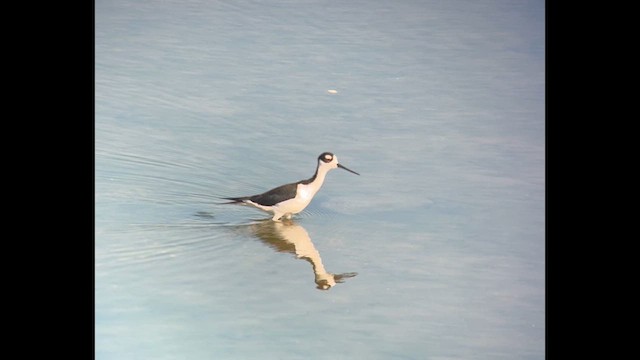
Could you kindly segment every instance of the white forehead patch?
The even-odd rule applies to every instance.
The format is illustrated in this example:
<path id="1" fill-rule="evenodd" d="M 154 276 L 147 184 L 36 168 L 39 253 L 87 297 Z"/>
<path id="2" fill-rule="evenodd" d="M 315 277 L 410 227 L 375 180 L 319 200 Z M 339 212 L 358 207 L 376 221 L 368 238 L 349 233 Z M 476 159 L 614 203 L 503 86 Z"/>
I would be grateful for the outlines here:
<path id="1" fill-rule="evenodd" d="M 328 161 L 332 160 L 333 157 L 331 155 L 327 154 L 324 156 L 325 160 L 329 160 Z"/>

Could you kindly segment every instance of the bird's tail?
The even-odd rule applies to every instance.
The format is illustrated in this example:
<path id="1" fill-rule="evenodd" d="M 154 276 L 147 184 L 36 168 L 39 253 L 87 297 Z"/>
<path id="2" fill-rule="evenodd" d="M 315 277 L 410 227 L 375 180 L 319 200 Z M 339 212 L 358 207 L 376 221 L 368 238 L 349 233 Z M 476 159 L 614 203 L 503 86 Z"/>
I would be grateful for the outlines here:
<path id="1" fill-rule="evenodd" d="M 230 201 L 221 203 L 219 204 L 242 204 L 245 200 L 250 199 L 247 197 L 223 197 L 219 199 L 227 200 L 231 200 Z"/>

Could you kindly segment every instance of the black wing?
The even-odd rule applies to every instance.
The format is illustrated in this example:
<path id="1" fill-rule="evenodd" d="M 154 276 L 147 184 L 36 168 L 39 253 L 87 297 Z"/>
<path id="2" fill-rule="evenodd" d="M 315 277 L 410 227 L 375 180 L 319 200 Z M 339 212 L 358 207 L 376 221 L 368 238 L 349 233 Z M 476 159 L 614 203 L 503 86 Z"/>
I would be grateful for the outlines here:
<path id="1" fill-rule="evenodd" d="M 264 193 L 248 197 L 247 199 L 264 206 L 272 206 L 278 203 L 295 197 L 297 192 L 297 183 L 292 183 L 290 184 L 286 184 L 275 188 Z"/>

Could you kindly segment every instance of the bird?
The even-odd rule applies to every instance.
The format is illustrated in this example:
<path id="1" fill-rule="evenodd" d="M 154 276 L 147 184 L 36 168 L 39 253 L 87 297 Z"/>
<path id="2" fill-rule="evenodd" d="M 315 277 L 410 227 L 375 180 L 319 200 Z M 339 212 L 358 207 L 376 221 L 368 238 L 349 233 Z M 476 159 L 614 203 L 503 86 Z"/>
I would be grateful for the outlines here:
<path id="1" fill-rule="evenodd" d="M 279 186 L 263 193 L 251 196 L 233 197 L 225 197 L 221 198 L 230 201 L 223 204 L 233 204 L 250 205 L 267 212 L 273 213 L 272 220 L 278 222 L 283 217 L 287 219 L 291 219 L 292 215 L 299 213 L 307 207 L 315 195 L 320 189 L 328 172 L 333 169 L 340 168 L 360 176 L 360 174 L 349 169 L 338 162 L 337 156 L 330 152 L 324 152 L 318 156 L 316 170 L 314 174 L 311 178 L 304 180 Z"/>

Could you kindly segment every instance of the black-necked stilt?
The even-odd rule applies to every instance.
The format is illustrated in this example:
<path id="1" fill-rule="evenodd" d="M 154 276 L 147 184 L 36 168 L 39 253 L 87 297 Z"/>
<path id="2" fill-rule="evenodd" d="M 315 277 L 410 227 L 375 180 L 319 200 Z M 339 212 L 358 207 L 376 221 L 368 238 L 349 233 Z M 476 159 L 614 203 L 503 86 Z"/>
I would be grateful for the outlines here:
<path id="1" fill-rule="evenodd" d="M 318 158 L 318 164 L 314 175 L 308 179 L 280 186 L 261 194 L 250 196 L 223 198 L 231 201 L 225 204 L 244 204 L 251 205 L 257 208 L 274 214 L 272 221 L 279 221 L 283 217 L 290 219 L 292 215 L 301 212 L 309 203 L 322 186 L 326 175 L 329 171 L 338 167 L 358 175 L 360 174 L 347 168 L 339 163 L 336 156 L 329 152 L 324 152 Z"/>

